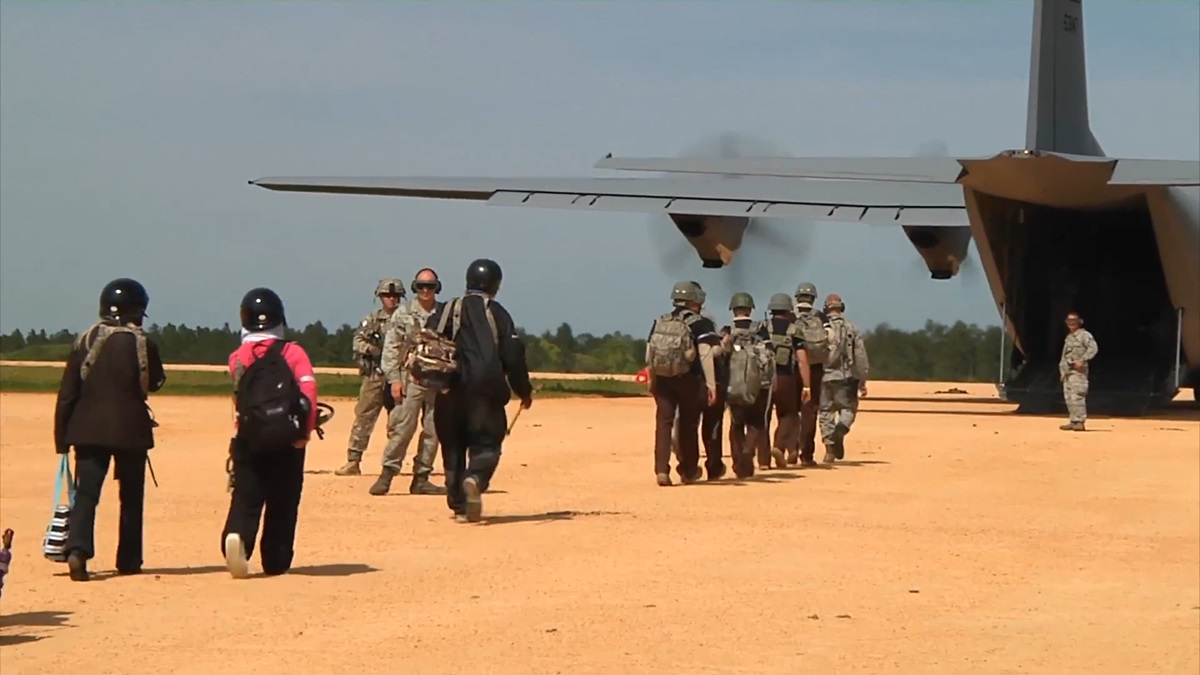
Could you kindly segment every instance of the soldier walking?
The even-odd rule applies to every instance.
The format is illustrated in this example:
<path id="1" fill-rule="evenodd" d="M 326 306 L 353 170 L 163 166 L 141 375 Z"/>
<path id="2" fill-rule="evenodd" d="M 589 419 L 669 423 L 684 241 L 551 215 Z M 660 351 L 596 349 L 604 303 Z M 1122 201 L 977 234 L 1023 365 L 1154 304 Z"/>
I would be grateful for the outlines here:
<path id="1" fill-rule="evenodd" d="M 700 314 L 703 300 L 702 292 L 693 282 L 681 281 L 674 285 L 671 296 L 674 309 L 656 319 L 647 340 L 646 351 L 650 389 L 655 399 L 656 417 L 654 456 L 656 480 L 660 486 L 671 486 L 670 465 L 673 426 L 679 413 L 677 471 L 683 483 L 694 483 L 700 479 L 698 429 L 703 410 L 717 402 L 717 384 L 714 360 L 719 352 L 721 341 L 713 322 Z"/>
<path id="2" fill-rule="evenodd" d="M 62 456 L 74 445 L 76 498 L 69 515 L 69 529 L 64 546 L 71 581 L 89 581 L 88 561 L 95 556 L 94 533 L 96 511 L 110 463 L 114 463 L 120 504 L 116 567 L 118 575 L 140 574 L 143 563 L 143 519 L 145 475 L 149 450 L 153 448 L 155 423 L 146 403 L 148 393 L 159 391 L 166 378 L 157 345 L 144 334 L 142 326 L 149 299 L 145 288 L 134 279 L 114 279 L 102 289 L 99 300 L 99 321 L 78 337 L 68 358 L 57 396 L 54 426 L 55 451 Z"/>
<path id="3" fill-rule="evenodd" d="M 774 386 L 774 357 L 766 360 L 771 372 L 759 374 L 769 377 L 770 382 L 760 390 L 749 405 L 736 404 L 735 390 L 731 387 L 729 404 L 730 418 L 729 438 L 731 459 L 735 476 L 740 479 L 752 477 L 755 471 L 755 452 L 759 447 L 760 439 L 766 435 L 768 410 L 771 401 L 770 388 Z M 766 325 L 755 321 L 752 317 L 755 302 L 750 294 L 740 291 L 732 296 L 730 308 L 734 315 L 723 348 L 732 367 L 734 350 L 749 350 L 765 347 L 772 355 L 775 351 Z M 758 359 L 757 354 L 749 354 L 750 358 Z M 795 358 L 793 354 L 785 357 L 790 360 Z"/>
<path id="4" fill-rule="evenodd" d="M 381 362 L 389 394 L 395 403 L 388 415 L 388 440 L 384 451 L 380 476 L 368 491 L 375 496 L 387 495 L 395 476 L 400 475 L 408 446 L 415 434 L 418 420 L 422 426 L 419 450 L 413 460 L 413 477 L 409 489 L 409 494 L 444 495 L 446 490 L 430 481 L 438 445 L 434 412 L 436 393 L 411 378 L 405 362 L 416 335 L 423 329 L 429 317 L 440 305 L 436 298 L 442 287 L 435 271 L 429 268 L 419 270 L 409 287 L 416 297 L 409 303 L 398 307 L 386 324 Z"/>
<path id="5" fill-rule="evenodd" d="M 403 284 L 398 278 L 380 279 L 374 294 L 380 298 L 382 307 L 371 312 L 361 321 L 353 337 L 353 353 L 359 364 L 359 373 L 363 378 L 355 410 L 355 418 L 349 436 L 346 464 L 335 470 L 337 476 L 354 476 L 361 475 L 360 463 L 379 415 L 384 406 L 384 390 L 385 380 L 381 365 L 384 326 L 405 295 Z"/>
<path id="6" fill-rule="evenodd" d="M 819 417 L 822 439 L 826 452 L 823 461 L 828 464 L 844 459 L 844 438 L 849 432 L 856 418 L 860 396 L 865 397 L 867 393 L 866 383 L 869 371 L 867 351 L 859 328 L 844 317 L 845 303 L 837 294 L 830 294 L 824 301 L 824 313 L 829 324 L 829 335 L 830 355 L 820 385 L 822 391 L 820 396 Z"/>
<path id="7" fill-rule="evenodd" d="M 1065 339 L 1059 365 L 1060 380 L 1062 381 L 1063 393 L 1069 416 L 1069 423 L 1059 426 L 1062 431 L 1085 431 L 1085 424 L 1087 416 L 1086 401 L 1089 385 L 1088 375 L 1091 361 L 1098 354 L 1098 345 L 1092 334 L 1083 327 L 1084 322 L 1078 313 L 1072 312 L 1065 317 L 1068 333 Z"/>
<path id="8" fill-rule="evenodd" d="M 811 379 L 805 379 L 801 386 L 810 388 L 808 392 L 803 392 L 800 407 L 798 446 L 800 464 L 804 466 L 815 466 L 816 435 L 824 365 L 828 361 L 829 341 L 824 317 L 813 310 L 817 295 L 817 287 L 809 281 L 798 285 L 795 295 L 796 305 L 796 324 L 807 356 Z M 796 448 L 788 448 L 787 464 L 793 465 L 797 464 Z"/>
<path id="9" fill-rule="evenodd" d="M 800 407 L 810 392 L 811 373 L 808 354 L 793 312 L 792 299 L 784 293 L 778 293 L 771 296 L 768 303 L 769 318 L 767 326 L 770 340 L 775 351 L 776 371 L 772 400 L 777 422 L 773 445 L 765 432 L 761 436 L 757 449 L 759 469 L 769 469 L 773 458 L 778 469 L 785 467 L 785 451 L 788 459 L 794 458 L 799 441 Z"/>

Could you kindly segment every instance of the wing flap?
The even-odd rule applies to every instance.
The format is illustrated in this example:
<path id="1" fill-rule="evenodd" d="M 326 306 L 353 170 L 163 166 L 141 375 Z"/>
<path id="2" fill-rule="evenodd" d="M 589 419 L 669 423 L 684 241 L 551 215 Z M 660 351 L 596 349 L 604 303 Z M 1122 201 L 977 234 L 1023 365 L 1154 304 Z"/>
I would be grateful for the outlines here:
<path id="1" fill-rule="evenodd" d="M 912 218 L 912 212 L 929 214 L 931 222 L 921 222 L 927 225 L 960 226 L 968 224 L 961 186 L 923 183 L 784 179 L 769 177 L 735 179 L 694 177 L 658 178 L 262 178 L 251 183 L 275 191 L 397 196 L 483 201 L 490 205 L 572 209 L 823 220 L 901 224 Z"/>
<path id="2" fill-rule="evenodd" d="M 956 159 L 947 157 L 820 158 L 816 157 L 706 158 L 634 157 L 627 158 L 615 157 L 611 154 L 595 163 L 594 168 L 627 171 L 697 174 L 711 174 L 818 179 L 884 181 L 930 183 L 956 183 L 965 170 Z"/>
<path id="3" fill-rule="evenodd" d="M 1114 185 L 1179 186 L 1200 186 L 1200 162 L 1184 160 L 1164 160 L 1118 159 L 1108 183 Z"/>

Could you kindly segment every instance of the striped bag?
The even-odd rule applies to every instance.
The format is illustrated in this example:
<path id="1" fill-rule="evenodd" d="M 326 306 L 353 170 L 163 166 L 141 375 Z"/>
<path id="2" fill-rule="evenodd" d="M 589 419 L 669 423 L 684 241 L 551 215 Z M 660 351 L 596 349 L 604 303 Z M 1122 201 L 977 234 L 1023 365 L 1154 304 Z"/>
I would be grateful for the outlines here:
<path id="1" fill-rule="evenodd" d="M 44 556 L 51 561 L 60 562 L 67 562 L 67 552 L 65 548 L 68 533 L 70 509 L 74 506 L 76 491 L 69 464 L 69 453 L 63 453 L 55 482 L 55 490 L 54 495 L 55 505 L 52 518 L 47 528 L 43 545 Z M 58 501 L 62 494 L 64 478 L 68 492 L 68 504 L 63 504 Z"/>

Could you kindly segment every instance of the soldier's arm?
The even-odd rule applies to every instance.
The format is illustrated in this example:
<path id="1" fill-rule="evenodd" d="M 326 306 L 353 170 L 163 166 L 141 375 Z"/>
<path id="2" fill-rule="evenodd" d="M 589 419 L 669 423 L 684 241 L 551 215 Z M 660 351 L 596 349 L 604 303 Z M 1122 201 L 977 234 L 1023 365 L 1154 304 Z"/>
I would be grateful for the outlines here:
<path id="1" fill-rule="evenodd" d="M 403 355 L 407 345 L 408 337 L 405 329 L 409 318 L 402 308 L 397 308 L 385 324 L 383 342 L 381 352 L 381 368 L 388 384 L 403 382 Z"/>
<path id="2" fill-rule="evenodd" d="M 69 356 L 64 369 L 57 396 L 55 412 L 54 429 L 54 439 L 56 451 L 64 454 L 68 449 L 66 442 L 66 430 L 81 393 L 82 380 L 80 370 L 86 352 L 81 349 L 75 349 Z"/>
<path id="3" fill-rule="evenodd" d="M 514 322 L 506 309 L 493 302 L 491 308 L 496 324 L 499 345 L 499 351 L 510 388 L 522 399 L 528 399 L 532 394 L 532 388 L 526 359 L 525 346 L 516 333 Z"/>
<path id="4" fill-rule="evenodd" d="M 796 356 L 799 373 L 803 387 L 809 390 L 813 386 L 808 351 L 805 349 L 797 349 Z"/>
<path id="5" fill-rule="evenodd" d="M 721 339 L 712 321 L 706 318 L 700 318 L 691 325 L 707 387 L 715 392 L 717 385 L 715 366 L 715 360 L 720 354 Z"/>
<path id="6" fill-rule="evenodd" d="M 1098 352 L 1098 345 L 1092 334 L 1087 333 L 1083 342 L 1085 349 L 1082 360 L 1086 362 L 1094 359 Z"/>
<path id="7" fill-rule="evenodd" d="M 860 332 L 854 329 L 854 373 L 851 374 L 863 384 L 867 383 L 869 372 L 869 363 L 868 356 L 864 341 Z"/>
<path id="8" fill-rule="evenodd" d="M 147 338 L 146 343 L 146 348 L 148 365 L 149 387 L 149 392 L 156 392 L 160 390 L 165 383 L 166 379 L 165 371 L 158 347 L 154 341 Z"/>
<path id="9" fill-rule="evenodd" d="M 369 314 L 361 321 L 354 334 L 352 341 L 352 349 L 356 355 L 366 355 L 375 356 L 380 353 L 380 349 L 376 346 L 370 343 L 371 335 L 373 329 L 372 322 L 372 315 Z"/>

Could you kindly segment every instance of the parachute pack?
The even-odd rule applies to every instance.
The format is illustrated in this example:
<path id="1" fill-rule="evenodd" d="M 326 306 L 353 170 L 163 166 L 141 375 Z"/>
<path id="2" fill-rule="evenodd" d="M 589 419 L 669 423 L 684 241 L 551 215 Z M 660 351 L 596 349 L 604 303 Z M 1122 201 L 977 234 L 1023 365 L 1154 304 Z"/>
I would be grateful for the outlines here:
<path id="1" fill-rule="evenodd" d="M 730 378 L 727 390 L 727 400 L 729 404 L 739 406 L 749 406 L 755 403 L 764 390 L 769 390 L 772 385 L 775 369 L 775 351 L 772 344 L 760 337 L 761 324 L 754 323 L 750 328 L 732 328 L 730 332 L 732 345 L 732 352 L 729 359 Z"/>

